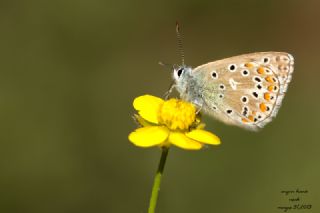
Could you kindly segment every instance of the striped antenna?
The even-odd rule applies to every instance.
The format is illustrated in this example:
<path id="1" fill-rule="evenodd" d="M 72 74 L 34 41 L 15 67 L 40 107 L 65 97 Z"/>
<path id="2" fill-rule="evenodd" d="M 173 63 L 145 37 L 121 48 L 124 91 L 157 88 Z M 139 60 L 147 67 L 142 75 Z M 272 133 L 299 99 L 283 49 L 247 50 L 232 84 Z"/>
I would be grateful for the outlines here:
<path id="1" fill-rule="evenodd" d="M 182 62 L 182 66 L 184 66 L 185 65 L 184 60 L 184 51 L 182 43 L 182 38 L 180 33 L 179 24 L 180 23 L 176 22 L 176 33 L 178 45 L 178 49 L 180 53 Z"/>

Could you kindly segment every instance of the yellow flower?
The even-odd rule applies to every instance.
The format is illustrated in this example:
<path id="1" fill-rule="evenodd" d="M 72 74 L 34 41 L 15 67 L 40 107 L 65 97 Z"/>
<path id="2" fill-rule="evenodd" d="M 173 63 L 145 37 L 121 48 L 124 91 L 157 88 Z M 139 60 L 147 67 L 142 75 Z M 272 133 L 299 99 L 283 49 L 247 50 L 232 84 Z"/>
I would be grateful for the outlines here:
<path id="1" fill-rule="evenodd" d="M 163 99 L 149 95 L 146 95 L 135 98 L 133 105 L 136 110 L 137 110 L 139 115 L 135 115 L 136 119 L 142 127 L 137 129 L 129 135 L 129 140 L 138 147 L 167 146 L 174 145 L 181 148 L 191 150 L 197 150 L 202 148 L 204 144 L 216 145 L 220 144 L 220 139 L 215 135 L 207 131 L 203 130 L 204 124 L 200 123 L 200 119 L 197 115 L 195 106 L 193 104 L 177 99 L 172 99 L 165 101 Z"/>

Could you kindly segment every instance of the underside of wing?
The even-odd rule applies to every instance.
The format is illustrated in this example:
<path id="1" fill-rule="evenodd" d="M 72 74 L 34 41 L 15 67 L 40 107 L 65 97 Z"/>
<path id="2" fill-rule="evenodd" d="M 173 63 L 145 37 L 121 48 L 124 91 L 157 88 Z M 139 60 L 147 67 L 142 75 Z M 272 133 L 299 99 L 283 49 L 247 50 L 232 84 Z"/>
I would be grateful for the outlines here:
<path id="1" fill-rule="evenodd" d="M 207 113 L 220 120 L 226 123 L 254 130 L 264 127 L 269 122 L 276 116 L 289 83 L 292 75 L 294 62 L 293 58 L 290 54 L 282 52 L 260 52 L 258 53 L 246 54 L 212 62 L 199 66 L 193 70 L 193 75 L 202 77 L 203 88 L 202 95 L 204 102 L 204 109 Z"/>

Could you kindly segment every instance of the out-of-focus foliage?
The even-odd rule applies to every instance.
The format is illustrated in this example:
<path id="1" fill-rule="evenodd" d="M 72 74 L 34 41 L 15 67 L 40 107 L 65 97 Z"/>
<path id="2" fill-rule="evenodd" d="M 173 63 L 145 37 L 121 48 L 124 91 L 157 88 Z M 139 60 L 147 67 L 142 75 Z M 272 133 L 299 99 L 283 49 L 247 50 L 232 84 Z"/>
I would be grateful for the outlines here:
<path id="1" fill-rule="evenodd" d="M 158 65 L 158 61 L 170 63 L 180 63 L 175 36 L 175 21 L 180 21 L 187 64 L 194 67 L 207 62 L 244 53 L 260 51 L 288 51 L 295 57 L 295 71 L 285 99 L 276 119 L 259 132 L 254 133 L 222 124 L 206 117 L 207 129 L 223 138 L 223 143 L 217 148 L 191 152 L 173 148 L 168 157 L 158 205 L 158 212 L 222 212 L 256 212 L 263 213 L 278 212 L 277 206 L 290 206 L 289 197 L 281 194 L 282 190 L 306 189 L 310 193 L 300 197 L 300 204 L 313 204 L 314 208 L 310 212 L 317 212 L 315 204 L 320 195 L 319 179 L 320 145 L 318 137 L 320 115 L 319 84 L 320 14 L 318 1 L 235 1 L 76 1 L 42 1 L 38 0 L 22 1 L 1 1 L 0 13 L 0 212 L 46 213 L 67 212 L 146 212 L 153 178 L 160 153 L 158 149 L 138 149 L 127 140 L 128 133 L 135 129 L 135 124 L 130 118 L 134 111 L 132 107 L 133 98 L 146 93 L 161 96 L 168 88 L 171 81 L 170 69 Z"/>

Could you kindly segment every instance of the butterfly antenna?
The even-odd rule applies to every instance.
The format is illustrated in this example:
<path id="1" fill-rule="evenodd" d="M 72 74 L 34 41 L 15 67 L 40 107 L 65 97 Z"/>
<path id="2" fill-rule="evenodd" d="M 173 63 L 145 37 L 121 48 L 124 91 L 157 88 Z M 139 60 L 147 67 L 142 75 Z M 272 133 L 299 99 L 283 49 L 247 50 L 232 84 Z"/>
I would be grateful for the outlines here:
<path id="1" fill-rule="evenodd" d="M 158 61 L 158 64 L 165 67 L 169 67 L 171 71 L 172 70 L 175 69 L 176 65 L 167 63 L 164 63 L 160 61 L 159 63 Z"/>
<path id="2" fill-rule="evenodd" d="M 182 66 L 186 65 L 185 64 L 184 61 L 184 51 L 182 43 L 182 37 L 180 33 L 179 24 L 180 23 L 176 22 L 176 33 L 178 45 L 178 49 L 180 53 L 182 62 Z"/>

